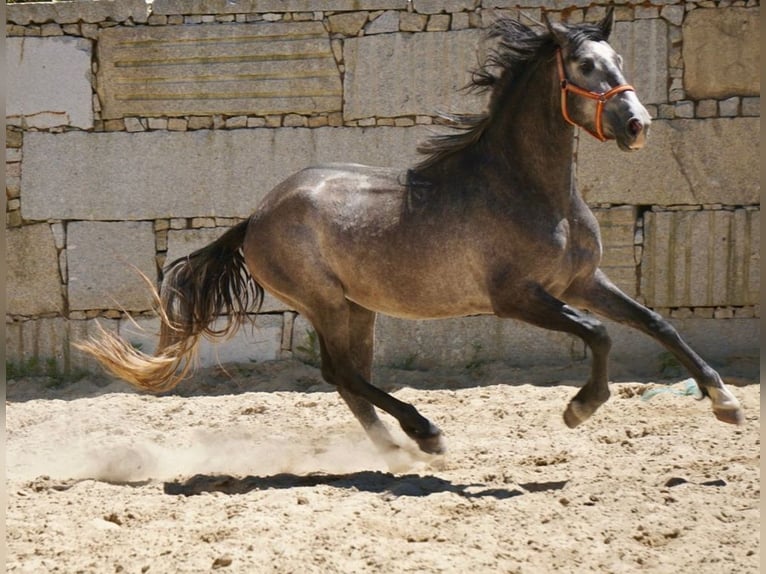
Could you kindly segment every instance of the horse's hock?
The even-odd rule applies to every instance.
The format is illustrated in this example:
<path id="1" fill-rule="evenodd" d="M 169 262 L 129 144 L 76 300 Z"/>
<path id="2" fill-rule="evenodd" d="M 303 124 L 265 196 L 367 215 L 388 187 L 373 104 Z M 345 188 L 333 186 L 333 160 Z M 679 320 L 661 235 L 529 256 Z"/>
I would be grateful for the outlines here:
<path id="1" fill-rule="evenodd" d="M 514 1 L 444 2 L 380 0 L 263 1 L 118 0 L 112 1 L 8 4 L 6 10 L 8 87 L 6 136 L 7 260 L 6 359 L 14 374 L 66 373 L 95 367 L 69 344 L 91 333 L 97 321 L 149 351 L 157 328 L 148 291 L 136 270 L 159 281 L 163 264 L 204 244 L 250 214 L 260 197 L 290 173 L 317 162 L 345 161 L 403 167 L 416 162 L 415 146 L 432 131 L 437 109 L 470 114 L 483 110 L 484 97 L 461 92 L 484 49 L 481 29 L 499 15 L 518 15 Z M 626 75 L 654 117 L 647 148 L 628 156 L 581 133 L 577 153 L 577 183 L 601 223 L 605 270 L 623 290 L 670 318 L 695 348 L 728 374 L 755 374 L 759 352 L 760 90 L 760 7 L 754 0 L 718 8 L 673 1 L 654 6 L 634 2 L 618 6 L 613 44 L 625 58 Z M 490 317 L 413 322 L 379 318 L 377 362 L 408 367 L 467 366 L 498 358 L 517 364 L 563 364 L 584 358 L 584 346 L 568 336 Z M 203 363 L 278 359 L 312 351 L 308 323 L 277 300 L 268 297 L 254 331 L 246 329 L 220 347 L 202 349 Z M 668 367 L 661 348 L 643 335 L 609 324 L 614 342 L 612 358 L 637 375 L 656 375 Z M 552 2 L 525 3 L 524 14 L 540 20 L 542 8 L 572 22 L 602 18 L 603 6 Z M 126 313 L 148 331 L 141 334 Z"/>

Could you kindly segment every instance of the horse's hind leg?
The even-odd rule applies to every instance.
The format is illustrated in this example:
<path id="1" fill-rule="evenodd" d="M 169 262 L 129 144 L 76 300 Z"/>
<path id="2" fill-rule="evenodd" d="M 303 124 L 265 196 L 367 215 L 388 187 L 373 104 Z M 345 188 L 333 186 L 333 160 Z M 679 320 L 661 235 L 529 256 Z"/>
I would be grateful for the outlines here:
<path id="1" fill-rule="evenodd" d="M 341 303 L 305 313 L 316 329 L 322 350 L 322 374 L 326 381 L 336 386 L 353 413 L 363 426 L 375 444 L 385 449 L 395 448 L 395 443 L 374 410 L 373 405 L 387 412 L 397 419 L 405 433 L 416 442 L 422 451 L 436 455 L 445 451 L 440 430 L 423 416 L 411 405 L 395 398 L 369 383 L 371 369 L 374 314 L 343 298 Z"/>
<path id="2" fill-rule="evenodd" d="M 374 346 L 374 333 L 375 313 L 350 302 L 349 309 L 349 343 L 352 362 L 358 371 L 367 381 L 371 381 Z M 371 440 L 382 453 L 386 454 L 399 449 L 386 426 L 380 419 L 373 405 L 365 399 L 352 393 L 343 387 L 338 387 L 338 392 L 362 426 Z M 323 347 L 322 360 L 330 362 L 331 360 L 323 341 L 319 344 Z"/>
<path id="3" fill-rule="evenodd" d="M 618 322 L 637 328 L 655 339 L 668 349 L 690 373 L 697 382 L 703 394 L 711 399 L 715 416 L 723 422 L 738 424 L 744 423 L 744 414 L 738 401 L 726 387 L 721 379 L 720 375 L 692 350 L 683 340 L 672 325 L 659 315 L 633 300 L 617 288 L 600 270 L 591 280 L 583 285 L 576 285 L 570 295 L 586 308 Z"/>

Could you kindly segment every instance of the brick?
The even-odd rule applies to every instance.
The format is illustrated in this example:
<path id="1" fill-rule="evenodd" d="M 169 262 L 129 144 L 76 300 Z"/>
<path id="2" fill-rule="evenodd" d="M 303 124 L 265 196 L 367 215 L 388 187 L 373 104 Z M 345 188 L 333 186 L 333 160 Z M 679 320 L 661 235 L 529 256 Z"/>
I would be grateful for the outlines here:
<path id="1" fill-rule="evenodd" d="M 23 117 L 27 126 L 45 129 L 61 126 L 69 126 L 85 129 L 93 128 L 92 93 L 90 81 L 92 43 L 88 40 L 71 37 L 25 38 L 7 38 L 6 43 L 6 60 L 8 78 L 6 97 L 6 116 L 11 119 Z"/>
<path id="2" fill-rule="evenodd" d="M 13 315 L 32 315 L 48 313 L 61 313 L 64 309 L 59 271 L 58 255 L 53 234 L 49 225 L 44 223 L 15 228 L 6 230 L 6 266 L 7 274 L 6 297 L 6 312 Z"/>
<path id="3" fill-rule="evenodd" d="M 344 119 L 348 121 L 370 117 L 396 117 L 410 115 L 431 115 L 437 110 L 468 113 L 485 111 L 487 97 L 460 91 L 471 79 L 470 71 L 476 67 L 481 32 L 474 29 L 455 32 L 437 32 L 425 34 L 396 33 L 349 39 L 344 42 L 344 60 L 346 67 L 344 82 Z"/>
<path id="4" fill-rule="evenodd" d="M 69 306 L 70 310 L 105 309 L 124 309 L 130 311 L 150 310 L 153 306 L 149 288 L 139 275 L 139 271 L 156 284 L 155 241 L 152 222 L 129 222 L 70 222 L 67 231 L 67 256 L 69 280 L 68 288 Z"/>
<path id="5" fill-rule="evenodd" d="M 84 133 L 72 132 L 60 134 L 29 133 L 25 136 L 22 177 L 23 200 L 22 213 L 27 219 L 136 220 L 213 216 L 222 217 L 245 217 L 250 215 L 266 192 L 293 173 L 307 166 L 327 162 L 351 162 L 403 168 L 419 160 L 415 151 L 418 141 L 428 136 L 427 127 L 359 129 L 358 128 L 310 128 L 172 132 L 159 131 L 135 133 Z M 78 166 L 78 169 L 62 170 L 61 165 Z"/>
<path id="6" fill-rule="evenodd" d="M 684 120 L 654 120 L 645 149 L 628 154 L 619 150 L 613 142 L 602 143 L 586 134 L 580 136 L 578 153 L 577 180 L 580 190 L 590 203 L 662 205 L 717 203 L 732 205 L 760 204 L 760 180 L 758 172 L 750 167 L 760 164 L 760 118 L 732 118 L 728 119 Z"/>
<path id="7" fill-rule="evenodd" d="M 732 8 L 725 8 L 692 10 L 687 16 L 683 26 L 684 87 L 689 97 L 694 99 L 713 98 L 720 99 L 730 96 L 756 96 L 760 94 L 760 8 Z"/>
<path id="8" fill-rule="evenodd" d="M 722 210 L 649 212 L 645 215 L 644 255 L 641 267 L 641 293 L 649 306 L 668 307 L 703 307 L 755 305 L 759 302 L 759 253 L 760 240 L 759 229 L 759 211 L 738 209 L 733 211 Z"/>

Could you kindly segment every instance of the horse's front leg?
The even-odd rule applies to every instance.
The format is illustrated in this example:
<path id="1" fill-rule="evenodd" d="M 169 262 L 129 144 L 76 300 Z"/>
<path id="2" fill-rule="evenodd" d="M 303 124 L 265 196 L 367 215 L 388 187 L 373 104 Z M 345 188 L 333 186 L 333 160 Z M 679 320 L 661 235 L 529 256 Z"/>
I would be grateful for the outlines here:
<path id="1" fill-rule="evenodd" d="M 608 359 L 611 343 L 605 326 L 596 318 L 577 309 L 554 297 L 537 284 L 507 288 L 501 285 L 496 286 L 493 295 L 493 304 L 496 315 L 500 317 L 514 318 L 547 329 L 571 333 L 582 339 L 592 352 L 591 377 L 571 400 L 564 413 L 564 420 L 568 427 L 573 428 L 588 419 L 610 396 L 608 385 Z"/>
<path id="2" fill-rule="evenodd" d="M 697 382 L 702 393 L 711 399 L 714 413 L 720 421 L 741 425 L 744 421 L 744 415 L 739 402 L 724 384 L 719 374 L 688 346 L 672 325 L 659 314 L 643 306 L 626 295 L 610 281 L 602 271 L 598 270 L 590 280 L 574 285 L 566 294 L 566 299 L 576 304 L 615 321 L 628 325 L 642 331 L 655 339 L 668 349 L 689 372 Z"/>

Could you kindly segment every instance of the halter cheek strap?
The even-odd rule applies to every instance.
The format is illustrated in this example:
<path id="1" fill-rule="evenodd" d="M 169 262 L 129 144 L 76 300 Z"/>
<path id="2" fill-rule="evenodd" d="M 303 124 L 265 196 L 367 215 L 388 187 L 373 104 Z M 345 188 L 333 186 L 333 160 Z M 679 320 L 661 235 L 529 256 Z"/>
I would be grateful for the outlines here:
<path id="1" fill-rule="evenodd" d="M 574 126 L 582 128 L 593 136 L 603 142 L 609 139 L 603 132 L 602 116 L 604 107 L 609 99 L 618 94 L 627 91 L 636 91 L 631 85 L 623 84 L 617 86 L 605 92 L 595 92 L 586 90 L 574 84 L 570 83 L 566 77 L 561 49 L 557 49 L 557 65 L 561 91 L 561 109 L 563 117 L 568 123 Z M 569 92 L 596 101 L 595 127 L 595 131 L 579 124 L 572 120 L 568 112 L 567 103 L 567 92 Z"/>

